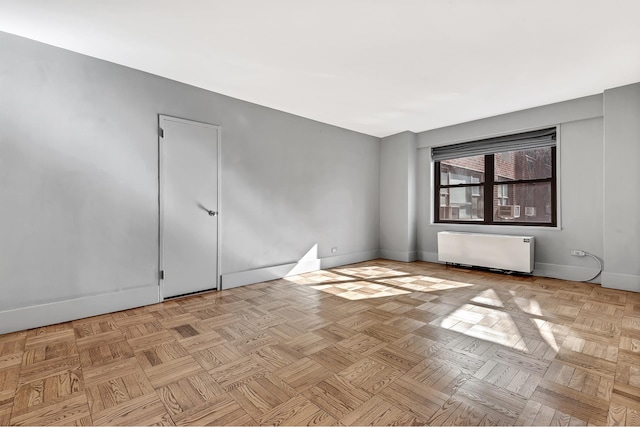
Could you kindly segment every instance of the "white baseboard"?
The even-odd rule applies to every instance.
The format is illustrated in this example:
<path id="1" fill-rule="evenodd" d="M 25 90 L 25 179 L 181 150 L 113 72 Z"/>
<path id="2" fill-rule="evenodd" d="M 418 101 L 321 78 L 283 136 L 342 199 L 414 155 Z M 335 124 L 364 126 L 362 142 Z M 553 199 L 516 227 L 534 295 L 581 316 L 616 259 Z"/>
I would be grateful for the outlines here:
<path id="1" fill-rule="evenodd" d="M 367 261 L 379 258 L 381 252 L 377 249 L 371 250 L 338 255 L 327 257 L 321 259 L 321 265 L 322 269 L 332 268 L 344 265 Z"/>
<path id="2" fill-rule="evenodd" d="M 318 259 L 304 260 L 297 263 L 285 264 L 222 275 L 222 290 L 281 278 L 339 266 L 381 258 L 405 262 L 410 262 L 417 260 L 442 264 L 438 259 L 438 253 L 425 251 L 413 252 L 392 251 L 381 249 L 334 256 Z M 598 272 L 598 268 L 588 268 L 569 265 L 552 264 L 537 262 L 533 272 L 534 276 L 577 281 L 584 281 L 594 276 Z M 604 272 L 591 283 L 603 283 L 602 287 L 640 292 L 640 276 Z"/>
<path id="3" fill-rule="evenodd" d="M 574 266 L 561 265 L 545 263 L 535 263 L 533 274 L 535 276 L 554 278 L 573 281 L 585 281 L 591 278 L 598 273 L 598 268 L 589 268 Z M 600 283 L 600 276 L 599 276 L 590 283 Z"/>
<path id="4" fill-rule="evenodd" d="M 437 263 L 441 263 L 438 258 L 438 253 L 436 252 L 420 251 L 419 254 L 419 260 L 428 262 Z"/>
<path id="5" fill-rule="evenodd" d="M 376 259 L 379 255 L 379 250 L 371 250 L 322 258 L 302 260 L 298 262 L 284 264 L 250 270 L 243 271 L 225 274 L 222 275 L 222 289 L 229 289 L 241 286 L 278 279 L 286 277 L 338 266 Z"/>
<path id="6" fill-rule="evenodd" d="M 399 251 L 384 249 L 380 249 L 380 258 L 404 262 L 412 262 L 418 260 L 418 253 L 415 251 Z"/>
<path id="7" fill-rule="evenodd" d="M 586 268 L 582 267 L 561 265 L 545 263 L 535 263 L 535 267 L 533 273 L 534 276 L 554 278 L 565 280 L 579 281 L 583 281 L 592 277 L 598 272 L 598 268 Z M 436 263 L 441 263 L 438 259 L 438 253 L 436 252 L 421 251 L 419 260 Z M 600 283 L 600 276 L 591 282 L 593 283 Z"/>
<path id="8" fill-rule="evenodd" d="M 39 327 L 123 310 L 158 303 L 159 301 L 159 293 L 157 283 L 139 288 L 56 302 L 9 310 L 0 312 L 0 334 Z"/>
<path id="9" fill-rule="evenodd" d="M 221 289 L 229 289 L 250 284 L 273 280 L 293 275 L 319 270 L 321 263 L 319 259 L 309 259 L 294 263 L 290 263 L 232 273 L 222 275 L 222 282 Z"/>
<path id="10" fill-rule="evenodd" d="M 625 290 L 629 291 L 640 292 L 640 276 L 636 275 L 632 275 L 617 273 L 605 272 L 602 273 L 602 286 L 606 288 Z"/>

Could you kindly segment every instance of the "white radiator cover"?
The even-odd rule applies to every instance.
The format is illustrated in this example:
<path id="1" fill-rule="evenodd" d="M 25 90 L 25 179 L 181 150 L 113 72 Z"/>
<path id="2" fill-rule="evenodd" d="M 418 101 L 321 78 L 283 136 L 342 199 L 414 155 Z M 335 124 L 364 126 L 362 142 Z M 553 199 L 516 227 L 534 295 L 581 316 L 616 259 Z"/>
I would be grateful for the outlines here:
<path id="1" fill-rule="evenodd" d="M 526 273 L 531 273 L 534 268 L 534 236 L 519 236 L 486 234 L 442 231 L 438 233 L 438 260 L 444 262 L 491 268 Z"/>

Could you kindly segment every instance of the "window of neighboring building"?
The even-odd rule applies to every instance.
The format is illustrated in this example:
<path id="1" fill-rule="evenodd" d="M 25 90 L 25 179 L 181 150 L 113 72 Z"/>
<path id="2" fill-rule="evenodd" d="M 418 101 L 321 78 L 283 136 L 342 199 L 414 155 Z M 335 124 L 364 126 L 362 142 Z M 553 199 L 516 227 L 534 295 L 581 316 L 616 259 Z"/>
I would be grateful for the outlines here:
<path id="1" fill-rule="evenodd" d="M 434 222 L 447 223 L 467 223 L 480 224 L 553 226 L 557 225 L 556 168 L 556 128 L 541 130 L 434 148 L 432 152 L 435 168 Z"/>

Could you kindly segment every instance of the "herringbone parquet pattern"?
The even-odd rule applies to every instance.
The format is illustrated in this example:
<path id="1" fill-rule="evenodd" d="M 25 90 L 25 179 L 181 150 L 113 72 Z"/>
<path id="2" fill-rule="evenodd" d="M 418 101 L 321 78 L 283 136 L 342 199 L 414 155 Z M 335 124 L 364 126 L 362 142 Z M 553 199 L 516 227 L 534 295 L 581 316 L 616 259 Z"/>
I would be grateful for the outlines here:
<path id="1" fill-rule="evenodd" d="M 605 424 L 636 425 L 640 424 L 640 294 L 604 289 L 596 285 L 532 277 L 517 277 L 457 269 L 423 262 L 405 263 L 378 260 L 234 289 L 195 296 L 146 307 L 0 336 L 0 425 L 74 424 L 79 425 L 312 425 L 418 425 L 564 425 Z"/>

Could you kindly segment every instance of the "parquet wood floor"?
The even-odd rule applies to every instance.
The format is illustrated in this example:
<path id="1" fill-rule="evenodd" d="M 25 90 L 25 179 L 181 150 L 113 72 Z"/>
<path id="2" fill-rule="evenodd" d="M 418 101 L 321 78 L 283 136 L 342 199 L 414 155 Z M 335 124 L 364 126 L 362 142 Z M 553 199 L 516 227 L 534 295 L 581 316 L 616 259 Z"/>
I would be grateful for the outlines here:
<path id="1" fill-rule="evenodd" d="M 140 308 L 0 336 L 0 425 L 417 425 L 640 425 L 640 294 L 601 288 L 597 285 L 533 277 L 520 277 L 454 268 L 423 262 L 405 263 L 377 260 L 219 292 L 213 292 Z"/>

